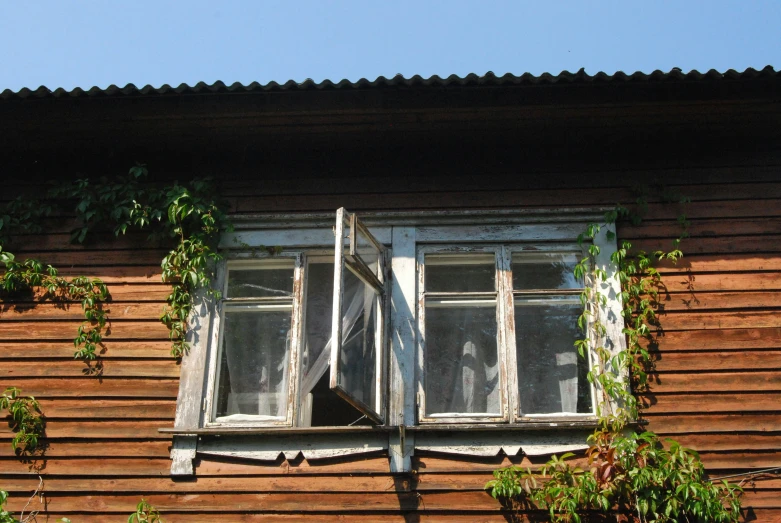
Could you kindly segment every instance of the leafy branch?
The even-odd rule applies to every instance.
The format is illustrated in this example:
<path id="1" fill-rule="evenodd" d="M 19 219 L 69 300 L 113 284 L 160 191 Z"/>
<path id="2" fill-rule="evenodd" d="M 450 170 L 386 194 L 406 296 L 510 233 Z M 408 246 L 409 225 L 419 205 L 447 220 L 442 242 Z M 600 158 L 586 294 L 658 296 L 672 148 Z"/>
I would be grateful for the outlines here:
<path id="1" fill-rule="evenodd" d="M 601 429 L 588 438 L 590 445 L 586 453 L 589 470 L 584 470 L 571 464 L 572 453 L 555 456 L 537 473 L 513 467 L 494 472 L 495 479 L 487 484 L 495 498 L 510 498 L 521 496 L 548 510 L 552 521 L 581 523 L 581 513 L 587 511 L 606 512 L 615 511 L 639 522 L 660 523 L 683 521 L 718 523 L 731 523 L 739 521 L 741 488 L 724 482 L 717 484 L 707 481 L 704 468 L 696 452 L 668 439 L 669 449 L 665 448 L 657 436 L 650 432 L 632 433 L 626 436 Z"/>
<path id="2" fill-rule="evenodd" d="M 80 302 L 84 313 L 85 321 L 79 326 L 74 343 L 75 349 L 74 358 L 81 359 L 88 363 L 97 357 L 96 349 L 102 340 L 102 333 L 108 320 L 107 312 L 101 305 L 110 298 L 107 286 L 99 279 L 80 276 L 69 279 L 58 276 L 57 269 L 50 265 L 44 266 L 39 260 L 27 259 L 22 262 L 17 262 L 13 253 L 0 251 L 0 262 L 5 266 L 5 272 L 0 275 L 0 289 L 5 294 L 12 295 L 38 288 L 44 292 L 39 300 L 65 301 Z M 98 372 L 100 367 L 91 368 Z"/>
<path id="3" fill-rule="evenodd" d="M 23 397 L 19 388 L 9 387 L 0 396 L 0 410 L 7 410 L 11 418 L 11 427 L 15 434 L 11 444 L 17 454 L 26 455 L 32 453 L 37 449 L 45 431 L 45 421 L 38 402 L 31 396 Z"/>

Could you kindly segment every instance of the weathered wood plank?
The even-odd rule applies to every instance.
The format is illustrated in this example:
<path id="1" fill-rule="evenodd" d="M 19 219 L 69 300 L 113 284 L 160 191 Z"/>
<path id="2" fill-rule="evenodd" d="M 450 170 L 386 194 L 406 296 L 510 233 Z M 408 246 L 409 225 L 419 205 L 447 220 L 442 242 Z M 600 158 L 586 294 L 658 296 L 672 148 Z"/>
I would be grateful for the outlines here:
<path id="1" fill-rule="evenodd" d="M 691 292 L 697 293 L 710 292 L 773 290 L 781 290 L 781 272 L 719 273 L 715 274 L 703 273 L 683 273 L 663 274 L 661 282 L 666 292 L 674 293 Z"/>
<path id="2" fill-rule="evenodd" d="M 100 380 L 94 377 L 82 377 L 80 378 L 41 378 L 27 379 L 19 378 L 0 384 L 0 387 L 14 386 L 21 388 L 24 395 L 32 395 L 38 399 L 55 397 L 102 398 L 120 397 L 129 398 L 176 398 L 179 379 L 129 379 L 117 378 Z"/>
<path id="3" fill-rule="evenodd" d="M 781 234 L 767 234 L 754 236 L 723 236 L 711 238 L 688 238 L 680 244 L 685 256 L 711 254 L 775 253 L 781 251 Z M 640 251 L 651 252 L 659 249 L 666 250 L 672 250 L 672 241 L 667 239 L 651 239 L 643 238 L 639 239 L 623 237 L 620 239 L 630 241 L 634 252 Z"/>
<path id="4" fill-rule="evenodd" d="M 45 466 L 44 470 L 47 475 L 70 476 L 76 473 L 81 477 L 150 476 L 164 477 L 168 475 L 171 460 L 167 458 L 117 458 L 111 457 L 91 458 L 59 458 L 40 460 L 35 465 Z M 17 458 L 0 459 L 0 481 L 4 475 L 30 476 L 38 478 L 39 471 L 22 462 Z"/>
<path id="5" fill-rule="evenodd" d="M 121 493 L 130 493 L 147 494 L 153 492 L 183 493 L 250 492 L 381 492 L 395 491 L 406 492 L 411 491 L 410 480 L 380 474 L 364 476 L 337 475 L 301 477 L 277 476 L 260 476 L 250 479 L 243 477 L 196 477 L 189 481 L 173 480 L 167 477 L 121 478 L 108 478 L 98 481 L 77 476 L 69 477 L 45 478 L 46 492 L 61 493 Z M 31 492 L 38 486 L 38 478 L 3 478 L 4 489 L 10 493 Z M 161 446 L 164 442 L 154 442 Z"/>
<path id="6" fill-rule="evenodd" d="M 655 414 L 670 413 L 743 412 L 750 406 L 750 410 L 754 412 L 779 411 L 781 403 L 781 393 L 761 392 L 757 393 L 711 394 L 701 394 L 688 392 L 674 394 L 640 395 L 640 404 L 645 406 L 644 412 Z"/>
<path id="7" fill-rule="evenodd" d="M 690 238 L 773 234 L 781 234 L 781 221 L 776 218 L 755 218 L 749 219 L 740 218 L 731 220 L 715 219 L 691 220 L 686 230 Z M 677 220 L 663 220 L 661 221 L 646 221 L 636 226 L 629 224 L 619 224 L 618 233 L 620 238 L 676 238 L 680 236 L 683 230 Z"/>
<path id="8" fill-rule="evenodd" d="M 73 320 L 84 321 L 84 312 L 80 304 L 70 303 L 29 303 L 4 303 L 0 309 L 0 322 L 24 322 Z M 106 312 L 110 320 L 158 320 L 166 308 L 166 304 L 161 302 L 123 303 L 111 302 L 100 305 L 100 309 Z"/>
<path id="9" fill-rule="evenodd" d="M 781 413 L 714 414 L 691 414 L 679 415 L 643 413 L 644 417 L 649 421 L 648 428 L 660 434 L 669 435 L 687 433 L 745 432 L 781 432 Z M 737 464 L 734 468 L 740 468 Z"/>
<path id="10" fill-rule="evenodd" d="M 48 440 L 45 452 L 45 458 L 38 461 L 42 461 L 55 458 L 82 458 L 86 456 L 95 456 L 117 458 L 135 458 L 139 457 L 169 459 L 171 440 L 137 440 L 82 439 L 77 441 L 57 440 Z M 11 445 L 5 441 L 0 444 L 0 458 L 12 458 L 16 457 Z M 91 490 L 112 490 L 96 484 L 93 480 Z M 80 470 L 74 470 L 67 476 L 78 477 Z M 51 490 L 47 480 L 47 491 Z"/>
<path id="11" fill-rule="evenodd" d="M 30 358 L 40 359 L 47 358 L 72 358 L 74 351 L 73 343 L 68 341 L 62 342 L 41 342 L 33 340 L 25 342 L 3 342 L 0 352 L 0 360 Z M 126 341 L 105 339 L 102 345 L 106 350 L 102 354 L 106 356 L 120 358 L 161 358 L 166 359 L 170 358 L 171 341 Z"/>
<path id="12" fill-rule="evenodd" d="M 83 375 L 86 367 L 82 361 L 71 359 L 61 360 L 48 360 L 44 362 L 27 360 L 8 361 L 0 370 L 0 379 L 11 380 L 21 377 L 33 378 L 73 377 Z M 157 359 L 149 360 L 128 360 L 102 359 L 102 377 L 138 377 L 161 378 L 179 378 L 180 366 L 177 360 L 170 358 L 166 360 Z"/>
<path id="13" fill-rule="evenodd" d="M 781 446 L 781 433 L 749 434 L 745 433 L 739 434 L 712 433 L 710 434 L 681 434 L 669 435 L 675 440 L 685 446 L 701 452 L 724 452 L 757 450 L 758 451 L 777 451 Z M 775 480 L 775 488 L 781 489 L 781 478 Z"/>
<path id="14" fill-rule="evenodd" d="M 46 428 L 46 437 L 51 439 L 62 438 L 91 438 L 124 439 L 132 438 L 139 439 L 165 439 L 170 441 L 170 435 L 160 433 L 158 429 L 162 427 L 169 427 L 173 425 L 172 420 L 134 420 L 130 421 L 122 420 L 80 420 L 76 421 L 70 420 L 47 419 Z M 9 427 L 0 425 L 0 438 L 9 438 L 14 434 Z"/>
<path id="15" fill-rule="evenodd" d="M 762 392 L 781 391 L 781 371 L 766 371 L 764 372 L 753 372 L 687 373 L 680 374 L 676 373 L 655 373 L 649 374 L 650 393 L 683 393 L 712 392 L 716 393 L 731 392 Z"/>
<path id="16" fill-rule="evenodd" d="M 224 476 L 249 476 L 332 475 L 338 474 L 359 476 L 388 473 L 388 456 L 366 457 L 362 459 L 308 461 L 302 459 L 293 461 L 279 460 L 272 462 L 242 462 L 230 460 L 223 461 L 196 459 L 196 477 Z M 47 459 L 45 471 L 47 475 L 70 476 L 76 472 L 83 477 L 104 476 L 115 477 L 148 476 L 169 477 L 170 458 L 161 459 L 141 458 L 134 459 L 109 457 L 103 458 L 85 457 L 77 459 Z M 0 460 L 0 474 L 29 475 L 36 478 L 38 473 L 16 459 Z"/>
<path id="17" fill-rule="evenodd" d="M 776 348 L 781 347 L 781 328 L 746 328 L 738 329 L 726 327 L 718 330 L 700 330 L 664 332 L 661 336 L 655 336 L 652 341 L 640 340 L 643 346 L 655 348 L 663 352 L 674 351 L 705 350 L 730 350 Z"/>
<path id="18" fill-rule="evenodd" d="M 781 351 L 769 350 L 765 351 L 699 352 L 655 352 L 652 356 L 655 370 L 659 372 L 708 371 L 763 370 L 781 370 Z"/>
<path id="19" fill-rule="evenodd" d="M 172 523 L 214 523 L 215 519 L 239 523 L 282 523 L 301 522 L 303 517 L 309 522 L 372 523 L 408 523 L 412 517 L 416 522 L 427 523 L 431 522 L 466 523 L 507 523 L 507 514 L 496 511 L 489 513 L 484 513 L 471 511 L 467 514 L 457 514 L 450 512 L 426 512 L 370 513 L 362 512 L 350 514 L 342 514 L 315 512 L 308 513 L 304 516 L 296 513 L 234 512 L 221 512 L 218 516 L 214 513 L 199 514 L 195 513 L 173 513 L 169 511 L 163 515 L 164 521 Z M 128 514 L 118 514 L 96 513 L 88 514 L 70 511 L 66 516 L 79 523 L 103 523 L 120 519 Z M 549 520 L 547 513 L 538 512 L 529 516 L 525 515 L 517 519 L 518 523 L 541 523 Z M 65 515 L 65 513 L 50 513 L 50 520 L 55 520 Z M 772 523 L 778 523 L 775 519 Z"/>
<path id="20" fill-rule="evenodd" d="M 71 236 L 70 232 L 59 232 L 48 230 L 41 234 L 15 235 L 10 238 L 9 248 L 13 253 L 31 250 L 48 251 L 77 251 L 92 250 L 102 246 L 111 249 L 131 249 L 141 247 L 151 247 L 166 248 L 167 246 L 161 243 L 152 244 L 148 241 L 149 233 L 130 232 L 124 235 L 116 236 L 112 233 L 90 231 L 84 243 L 74 243 L 70 241 Z"/>
<path id="21" fill-rule="evenodd" d="M 157 249 L 136 248 L 127 250 L 107 250 L 59 251 L 43 251 L 38 249 L 27 251 L 13 251 L 18 260 L 27 259 L 35 259 L 57 267 L 85 268 L 88 274 L 90 267 L 97 266 L 101 267 L 114 266 L 130 267 L 159 265 L 168 251 Z"/>
<path id="22" fill-rule="evenodd" d="M 777 307 L 781 306 L 781 292 L 769 291 L 756 292 L 746 291 L 744 292 L 704 292 L 660 293 L 655 300 L 660 312 L 712 310 L 727 309 L 757 309 Z"/>
<path id="23" fill-rule="evenodd" d="M 744 469 L 764 469 L 772 467 L 778 467 L 781 460 L 781 452 L 775 450 L 773 451 L 739 452 L 711 453 L 712 452 L 701 452 L 700 456 L 706 468 L 711 471 L 715 471 L 721 469 L 739 468 Z M 781 507 L 781 497 L 778 492 L 773 492 L 775 505 L 761 505 L 766 506 Z M 756 496 L 751 503 L 756 503 L 764 497 Z M 747 496 L 750 500 L 753 496 Z"/>
<path id="24" fill-rule="evenodd" d="M 724 253 L 719 254 L 697 255 L 685 250 L 683 258 L 676 262 L 668 260 L 658 262 L 657 266 L 662 273 L 666 274 L 689 273 L 731 273 L 745 271 L 781 271 L 781 257 L 776 253 L 767 254 L 757 253 L 736 254 Z M 681 247 L 686 250 L 685 245 Z"/>
<path id="25" fill-rule="evenodd" d="M 171 399 L 154 399 L 138 398 L 136 399 L 40 399 L 41 408 L 49 419 L 55 418 L 104 419 L 173 419 L 175 411 L 175 402 Z"/>
<path id="26" fill-rule="evenodd" d="M 658 315 L 659 323 L 665 332 L 677 330 L 722 329 L 753 328 L 772 328 L 781 327 L 781 315 L 776 311 L 739 311 L 733 312 L 714 311 L 710 312 L 666 312 Z"/>
<path id="27" fill-rule="evenodd" d="M 73 339 L 81 322 L 75 321 L 39 321 L 35 322 L 0 322 L 0 339 L 12 341 L 37 340 L 58 340 L 69 341 Z M 110 321 L 104 333 L 104 338 L 139 340 L 155 340 L 168 339 L 168 329 L 158 321 L 150 320 L 148 321 Z"/>

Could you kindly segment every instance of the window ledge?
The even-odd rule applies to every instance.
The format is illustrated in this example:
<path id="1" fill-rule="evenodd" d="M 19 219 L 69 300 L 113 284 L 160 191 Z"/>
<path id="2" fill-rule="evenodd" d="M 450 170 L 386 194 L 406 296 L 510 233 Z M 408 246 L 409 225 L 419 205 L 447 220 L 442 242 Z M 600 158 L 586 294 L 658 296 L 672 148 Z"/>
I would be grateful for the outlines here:
<path id="1" fill-rule="evenodd" d="M 580 420 L 562 419 L 556 420 L 548 419 L 530 420 L 525 420 L 521 423 L 509 424 L 477 424 L 473 423 L 469 424 L 426 424 L 405 427 L 408 432 L 461 432 L 484 431 L 519 432 L 555 430 L 571 428 L 576 429 L 592 429 L 597 427 L 598 423 L 597 419 Z"/>
<path id="2" fill-rule="evenodd" d="M 344 426 L 322 427 L 237 427 L 225 426 L 223 427 L 211 427 L 195 429 L 158 428 L 158 432 L 166 434 L 198 436 L 202 435 L 213 436 L 228 435 L 233 436 L 271 435 L 280 434 L 290 435 L 325 434 L 347 434 L 386 433 L 398 430 L 398 427 L 388 426 Z"/>

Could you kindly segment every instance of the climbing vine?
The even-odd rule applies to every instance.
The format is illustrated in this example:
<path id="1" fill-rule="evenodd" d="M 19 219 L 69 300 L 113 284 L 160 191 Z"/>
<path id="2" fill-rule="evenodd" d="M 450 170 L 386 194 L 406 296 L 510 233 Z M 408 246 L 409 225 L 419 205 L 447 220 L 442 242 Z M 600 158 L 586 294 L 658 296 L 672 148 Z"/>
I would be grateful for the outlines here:
<path id="1" fill-rule="evenodd" d="M 585 335 L 575 343 L 580 356 L 592 364 L 587 378 L 596 385 L 603 399 L 598 402 L 598 427 L 589 437 L 585 460 L 588 468 L 579 468 L 575 454 L 554 455 L 538 472 L 511 466 L 495 471 L 493 480 L 486 485 L 493 497 L 503 499 L 516 508 L 532 503 L 538 507 L 548 509 L 553 522 L 579 522 L 585 513 L 617 513 L 641 522 L 697 521 L 702 522 L 737 522 L 740 515 L 740 487 L 726 483 L 716 484 L 708 481 L 698 454 L 672 440 L 667 440 L 667 448 L 656 434 L 648 431 L 639 433 L 629 430 L 629 425 L 638 418 L 638 400 L 634 393 L 647 390 L 648 370 L 653 364 L 651 355 L 642 342 L 651 337 L 653 328 L 657 326 L 658 294 L 662 278 L 653 263 L 664 260 L 678 261 L 683 255 L 679 245 L 688 234 L 689 223 L 684 214 L 678 220 L 682 233 L 673 241 L 671 250 L 659 250 L 649 253 L 633 249 L 625 240 L 610 257 L 620 284 L 627 345 L 624 350 L 611 350 L 604 345 L 607 329 L 600 312 L 608 303 L 608 297 L 598 289 L 608 278 L 606 271 L 594 262 L 601 250 L 593 241 L 606 226 L 607 240 L 615 240 L 614 224 L 623 219 L 639 224 L 647 210 L 647 189 L 640 189 L 635 213 L 620 205 L 606 213 L 602 223 L 590 223 L 578 239 L 578 244 L 587 245 L 586 254 L 574 267 L 574 276 L 586 282 L 580 298 L 584 308 L 577 324 Z M 662 190 L 662 201 L 685 203 L 689 200 L 675 192 Z"/>
<path id="2" fill-rule="evenodd" d="M 51 215 L 55 207 L 68 210 L 69 203 L 76 215 L 76 225 L 71 234 L 71 242 L 87 243 L 91 233 L 109 230 L 117 237 L 132 231 L 147 231 L 151 243 L 172 246 L 161 262 L 163 279 L 173 286 L 160 320 L 167 326 L 172 345 L 171 354 L 180 358 L 188 349 L 184 336 L 195 289 L 208 285 L 211 277 L 210 264 L 221 258 L 216 249 L 219 230 L 231 228 L 223 205 L 216 198 L 213 183 L 207 179 L 195 179 L 186 184 L 173 183 L 166 186 L 158 186 L 147 182 L 148 170 L 141 164 L 130 169 L 127 175 L 111 180 L 102 177 L 96 183 L 86 178 L 58 184 L 50 189 L 43 200 L 20 198 L 10 201 L 0 216 L 0 261 L 6 269 L 0 277 L 0 290 L 7 295 L 43 289 L 42 299 L 82 302 L 85 320 L 76 332 L 74 357 L 88 363 L 97 357 L 96 350 L 102 340 L 108 316 L 102 305 L 111 298 L 107 288 L 100 279 L 81 276 L 70 279 L 59 277 L 56 268 L 33 259 L 18 261 L 8 249 L 12 232 L 18 234 L 41 232 L 41 219 Z"/>

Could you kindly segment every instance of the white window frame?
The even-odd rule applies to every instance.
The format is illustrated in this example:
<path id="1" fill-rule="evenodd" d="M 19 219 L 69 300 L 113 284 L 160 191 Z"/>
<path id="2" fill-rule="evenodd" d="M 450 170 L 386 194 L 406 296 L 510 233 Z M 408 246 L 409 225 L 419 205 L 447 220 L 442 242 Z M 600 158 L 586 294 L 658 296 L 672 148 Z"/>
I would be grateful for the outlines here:
<path id="1" fill-rule="evenodd" d="M 604 209 L 560 209 L 552 210 L 512 210 L 368 213 L 359 215 L 373 233 L 391 252 L 390 300 L 385 309 L 392 315 L 384 339 L 389 343 L 384 362 L 389 371 L 385 427 L 316 427 L 309 429 L 287 426 L 208 426 L 204 409 L 211 409 L 215 379 L 213 367 L 219 341 L 220 306 L 206 298 L 194 308 L 188 333 L 193 348 L 183 360 L 175 428 L 160 430 L 174 434 L 172 474 L 191 474 L 195 451 L 240 457 L 271 456 L 280 447 L 286 456 L 294 456 L 297 448 L 311 456 L 334 456 L 387 448 L 391 456 L 391 471 L 409 471 L 411 454 L 417 449 L 475 455 L 491 455 L 502 449 L 509 453 L 541 454 L 585 448 L 585 434 L 594 426 L 595 417 L 542 415 L 524 418 L 515 415 L 510 399 L 502 400 L 509 410 L 498 420 L 451 419 L 433 423 L 418 420 L 419 367 L 418 295 L 419 275 L 417 260 L 421 248 L 505 246 L 538 249 L 573 244 L 586 225 L 600 220 Z M 221 243 L 232 263 L 266 256 L 262 246 L 281 246 L 284 255 L 334 252 L 334 213 L 307 215 L 246 216 L 237 220 L 235 232 L 224 234 Z M 604 340 L 592 340 L 592 346 L 603 346 L 615 353 L 625 346 L 617 270 L 609 259 L 616 246 L 613 226 L 607 226 L 593 239 L 601 253 L 594 258 L 595 267 L 607 273 L 607 280 L 595 284 L 608 299 L 607 305 L 599 307 L 599 314 L 608 329 Z M 226 436 L 234 433 L 258 435 L 256 439 L 248 438 L 241 444 L 228 444 Z M 223 446 L 215 452 L 215 440 L 197 443 L 197 438 L 222 433 Z M 600 406 L 611 403 L 595 383 L 593 396 Z M 217 267 L 216 285 L 223 286 L 225 278 L 224 268 Z M 299 363 L 291 358 L 291 387 Z M 504 375 L 505 391 L 518 389 Z M 505 330 L 502 337 L 514 334 Z"/>
<path id="2" fill-rule="evenodd" d="M 540 420 L 596 421 L 596 391 L 592 390 L 591 399 L 591 413 L 522 413 L 519 394 L 519 383 L 522 379 L 517 372 L 517 353 L 515 332 L 514 309 L 515 296 L 522 293 L 513 289 L 512 274 L 512 254 L 525 252 L 573 254 L 579 257 L 588 256 L 587 247 L 572 243 L 534 243 L 476 244 L 465 241 L 459 244 L 441 245 L 420 245 L 417 250 L 418 304 L 418 356 L 416 381 L 418 404 L 418 420 L 419 424 L 500 423 L 520 424 Z M 447 299 L 446 294 L 428 291 L 425 284 L 426 257 L 430 255 L 447 255 L 482 254 L 493 253 L 495 262 L 495 292 L 473 293 L 475 298 L 483 297 L 495 303 L 497 330 L 497 340 L 500 414 L 480 413 L 458 413 L 426 414 L 426 348 L 425 319 L 426 303 L 433 298 Z M 580 289 L 545 293 L 566 296 L 580 303 Z M 591 369 L 591 354 L 587 354 L 586 368 Z M 591 320 L 585 331 L 591 333 Z"/>
<path id="3" fill-rule="evenodd" d="M 204 427 L 253 427 L 257 426 L 280 427 L 292 427 L 297 416 L 299 372 L 298 359 L 300 350 L 302 307 L 301 289 L 303 282 L 303 266 L 305 262 L 304 253 L 284 251 L 272 257 L 265 253 L 257 255 L 253 259 L 239 258 L 231 258 L 220 263 L 218 270 L 224 276 L 220 279 L 223 284 L 212 336 L 210 351 L 213 355 L 209 370 L 208 386 L 204 400 Z M 226 312 L 235 303 L 268 303 L 271 307 L 276 300 L 268 299 L 227 298 L 231 271 L 256 268 L 267 262 L 272 262 L 282 258 L 289 258 L 293 260 L 293 295 L 290 300 L 292 304 L 291 308 L 290 351 L 288 359 L 288 387 L 287 404 L 284 418 L 280 419 L 267 416 L 258 416 L 254 419 L 246 419 L 241 421 L 221 420 L 216 416 L 217 400 L 216 396 L 222 358 L 223 342 L 225 331 L 223 325 Z"/>

